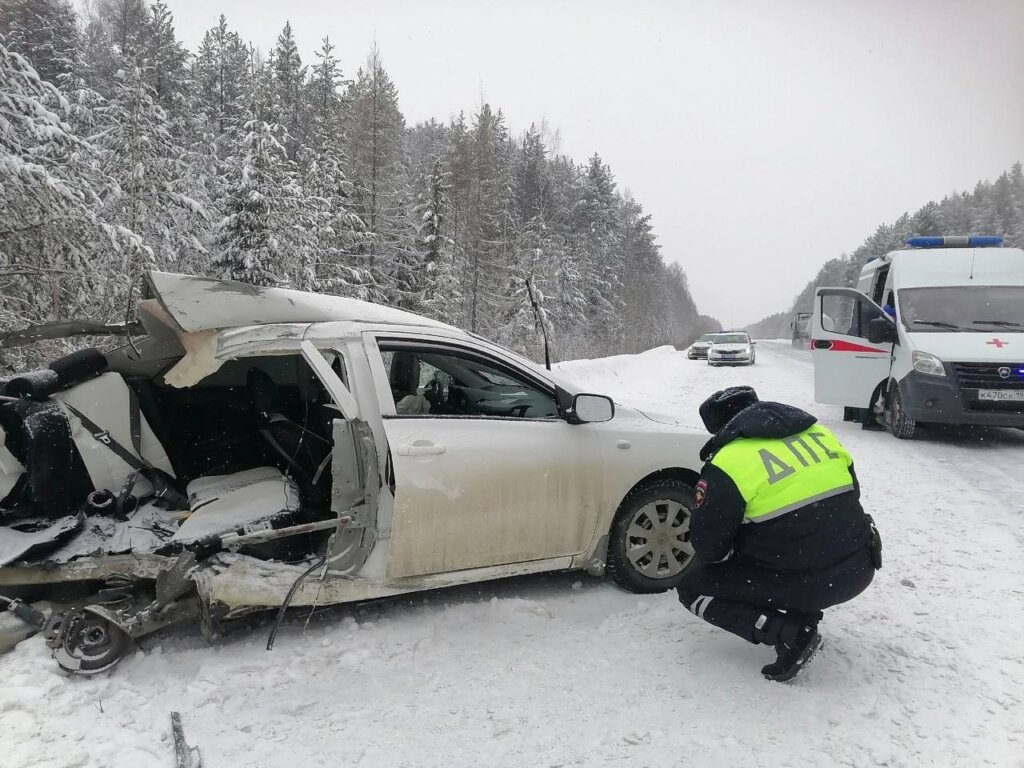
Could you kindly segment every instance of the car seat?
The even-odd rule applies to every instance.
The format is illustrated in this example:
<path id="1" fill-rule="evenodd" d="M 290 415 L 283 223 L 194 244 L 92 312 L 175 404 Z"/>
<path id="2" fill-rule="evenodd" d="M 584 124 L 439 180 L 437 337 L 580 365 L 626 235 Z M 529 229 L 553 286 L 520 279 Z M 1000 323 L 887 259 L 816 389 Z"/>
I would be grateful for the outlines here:
<path id="1" fill-rule="evenodd" d="M 330 442 L 277 411 L 279 398 L 277 385 L 266 371 L 253 367 L 247 372 L 246 381 L 251 405 L 257 416 L 259 432 L 284 462 L 286 468 L 307 491 L 311 489 L 316 472 L 331 450 Z"/>
<path id="2" fill-rule="evenodd" d="M 420 366 L 419 359 L 409 352 L 394 352 L 393 356 L 389 379 L 394 399 L 396 403 L 409 395 L 418 395 L 418 389 Z"/>

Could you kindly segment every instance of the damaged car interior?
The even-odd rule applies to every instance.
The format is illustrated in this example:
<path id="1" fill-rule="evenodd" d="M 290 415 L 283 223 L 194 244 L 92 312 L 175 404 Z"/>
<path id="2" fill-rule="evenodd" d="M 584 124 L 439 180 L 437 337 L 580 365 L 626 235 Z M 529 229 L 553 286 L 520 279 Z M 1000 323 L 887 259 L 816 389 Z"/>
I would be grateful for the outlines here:
<path id="1" fill-rule="evenodd" d="M 208 633 L 230 611 L 197 593 L 200 570 L 216 571 L 220 554 L 296 567 L 300 577 L 328 564 L 344 571 L 347 553 L 361 548 L 360 532 L 346 513 L 363 501 L 367 485 L 376 493 L 376 468 L 363 450 L 368 442 L 357 421 L 345 420 L 324 384 L 301 352 L 247 355 L 198 366 L 187 348 L 190 336 L 176 329 L 158 302 L 151 298 L 140 303 L 140 315 L 148 334 L 111 353 L 87 348 L 53 361 L 48 367 L 0 382 L 0 588 L 10 611 L 44 635 L 61 667 L 71 672 L 90 673 L 109 668 L 130 649 L 135 639 L 178 622 L 197 619 Z M 344 384 L 346 377 L 343 355 L 324 350 L 319 360 Z"/>

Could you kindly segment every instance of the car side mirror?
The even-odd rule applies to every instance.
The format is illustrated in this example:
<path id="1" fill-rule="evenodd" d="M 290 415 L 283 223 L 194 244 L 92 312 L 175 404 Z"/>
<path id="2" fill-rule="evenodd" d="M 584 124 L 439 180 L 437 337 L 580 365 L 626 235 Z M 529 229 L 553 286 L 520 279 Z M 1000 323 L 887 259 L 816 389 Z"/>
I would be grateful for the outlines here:
<path id="1" fill-rule="evenodd" d="M 577 424 L 590 423 L 598 423 L 610 421 L 614 416 L 614 402 L 610 397 L 593 394 L 578 394 L 573 397 L 571 410 L 568 417 L 569 423 Z"/>
<path id="2" fill-rule="evenodd" d="M 867 333 L 867 338 L 869 342 L 878 344 L 883 343 L 893 343 L 897 341 L 898 337 L 897 329 L 895 323 L 886 317 L 877 317 L 868 322 Z"/>

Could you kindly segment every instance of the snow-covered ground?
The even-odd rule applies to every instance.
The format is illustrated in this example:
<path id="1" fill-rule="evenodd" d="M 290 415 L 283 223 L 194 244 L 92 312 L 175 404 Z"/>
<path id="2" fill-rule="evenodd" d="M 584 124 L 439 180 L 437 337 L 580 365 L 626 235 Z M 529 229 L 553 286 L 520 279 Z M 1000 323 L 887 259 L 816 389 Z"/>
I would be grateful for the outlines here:
<path id="1" fill-rule="evenodd" d="M 696 419 L 696 405 L 711 391 L 730 384 L 752 383 L 763 396 L 808 408 L 834 429 L 855 456 L 867 506 L 882 528 L 886 565 L 864 596 L 828 612 L 821 628 L 827 645 L 802 676 L 789 685 L 766 682 L 758 673 L 771 654 L 707 626 L 683 610 L 672 594 L 638 597 L 579 573 L 526 578 L 323 612 L 303 627 L 303 616 L 285 625 L 272 653 L 264 651 L 266 627 L 235 633 L 210 649 L 194 636 L 165 637 L 99 678 L 66 678 L 37 638 L 0 659 L 0 766 L 173 766 L 168 712 L 181 711 L 188 741 L 201 747 L 206 768 L 234 766 L 526 766 L 1023 766 L 1024 751 L 1024 432 L 982 429 L 965 435 L 935 434 L 907 443 L 842 422 L 840 409 L 813 404 L 809 357 L 783 343 L 761 342 L 753 369 L 713 369 L 664 348 L 640 355 L 563 364 L 563 370 L 595 391 Z"/>

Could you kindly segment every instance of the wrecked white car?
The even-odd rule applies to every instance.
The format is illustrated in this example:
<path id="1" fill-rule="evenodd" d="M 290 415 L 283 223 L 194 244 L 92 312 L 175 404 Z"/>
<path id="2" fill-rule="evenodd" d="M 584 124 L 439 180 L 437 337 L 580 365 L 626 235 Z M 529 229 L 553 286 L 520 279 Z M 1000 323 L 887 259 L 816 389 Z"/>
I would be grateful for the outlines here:
<path id="1" fill-rule="evenodd" d="M 632 591 L 661 591 L 674 586 L 693 555 L 688 542 L 689 508 L 700 465 L 701 430 L 663 422 L 575 388 L 556 375 L 470 333 L 411 313 L 354 300 L 173 274 L 152 273 L 138 312 L 148 334 L 114 353 L 85 350 L 3 383 L 0 411 L 0 597 L 26 625 L 41 629 L 62 668 L 85 674 L 116 664 L 137 638 L 181 621 L 199 621 L 205 629 L 255 610 L 350 602 L 520 574 L 567 569 L 605 573 Z"/>

